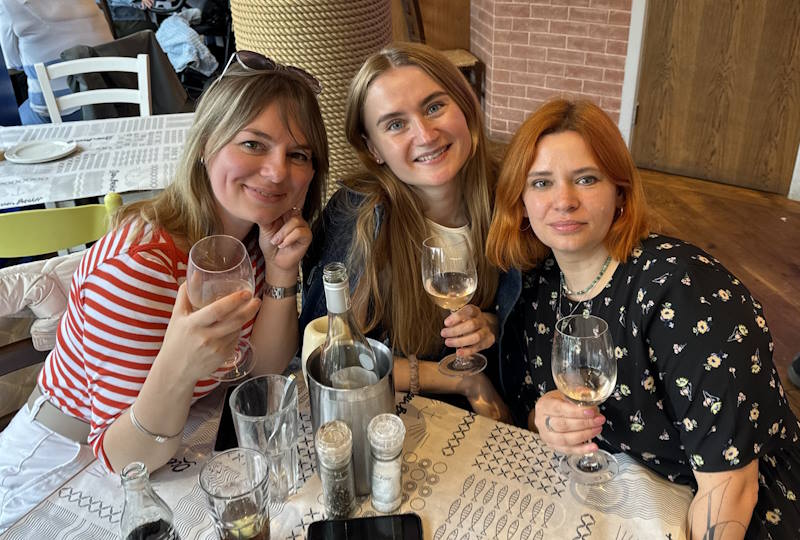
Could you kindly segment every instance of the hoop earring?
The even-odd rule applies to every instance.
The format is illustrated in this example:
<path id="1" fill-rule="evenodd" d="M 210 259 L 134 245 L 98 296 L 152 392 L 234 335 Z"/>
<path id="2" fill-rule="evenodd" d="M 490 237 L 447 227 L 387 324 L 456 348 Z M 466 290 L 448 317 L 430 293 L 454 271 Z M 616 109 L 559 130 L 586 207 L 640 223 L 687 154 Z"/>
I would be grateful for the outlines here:
<path id="1" fill-rule="evenodd" d="M 624 206 L 620 206 L 618 210 L 619 210 L 618 218 L 621 218 L 624 214 Z"/>
<path id="2" fill-rule="evenodd" d="M 531 226 L 530 220 L 526 220 L 527 222 L 525 226 L 526 227 L 520 227 L 520 232 L 523 232 L 529 230 Z"/>

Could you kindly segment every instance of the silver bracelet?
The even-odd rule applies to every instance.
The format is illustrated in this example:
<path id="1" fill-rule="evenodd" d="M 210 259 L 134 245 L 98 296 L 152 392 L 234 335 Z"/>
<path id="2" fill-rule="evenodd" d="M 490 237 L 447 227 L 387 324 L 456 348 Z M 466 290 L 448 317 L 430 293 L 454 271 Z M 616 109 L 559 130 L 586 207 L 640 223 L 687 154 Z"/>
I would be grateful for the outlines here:
<path id="1" fill-rule="evenodd" d="M 141 425 L 134 413 L 133 405 L 131 405 L 129 409 L 129 415 L 132 425 L 142 433 L 154 439 L 158 443 L 163 443 L 169 440 L 181 437 L 183 433 L 183 429 L 174 435 L 164 435 L 151 432 Z"/>

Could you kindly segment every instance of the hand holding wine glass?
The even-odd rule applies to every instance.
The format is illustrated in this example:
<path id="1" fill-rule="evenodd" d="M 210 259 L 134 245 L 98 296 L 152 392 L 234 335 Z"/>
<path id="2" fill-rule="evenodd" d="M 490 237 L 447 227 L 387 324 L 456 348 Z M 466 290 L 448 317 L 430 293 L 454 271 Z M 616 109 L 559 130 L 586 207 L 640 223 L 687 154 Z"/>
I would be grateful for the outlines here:
<path id="1" fill-rule="evenodd" d="M 605 401 L 612 393 L 616 383 L 617 365 L 607 323 L 599 317 L 580 314 L 561 318 L 556 323 L 551 364 L 553 377 L 556 385 L 568 400 L 583 407 L 595 407 Z M 601 450 L 592 453 L 581 455 L 570 455 L 562 459 L 559 468 L 560 472 L 579 484 L 598 484 L 606 482 L 615 476 L 618 469 L 616 460 L 610 453 Z M 549 415 L 544 422 L 547 430 L 554 431 Z"/>
<path id="2" fill-rule="evenodd" d="M 199 240 L 190 250 L 187 271 L 187 291 L 189 299 L 195 309 L 200 309 L 222 298 L 239 291 L 246 291 L 254 295 L 254 275 L 252 265 L 245 246 L 236 238 L 224 235 L 213 235 Z M 216 371 L 210 377 L 220 381 L 232 381 L 240 379 L 249 373 L 255 365 L 251 347 L 247 340 L 240 339 L 230 358 Z"/>
<path id="3" fill-rule="evenodd" d="M 423 242 L 422 265 L 422 277 L 425 290 L 437 305 L 454 313 L 468 304 L 477 289 L 477 273 L 473 253 L 467 238 L 459 233 L 446 236 L 437 235 L 429 237 Z M 481 372 L 487 365 L 486 358 L 480 354 L 475 353 L 463 357 L 456 354 L 451 354 L 443 358 L 439 363 L 439 371 L 447 375 L 464 376 Z"/>

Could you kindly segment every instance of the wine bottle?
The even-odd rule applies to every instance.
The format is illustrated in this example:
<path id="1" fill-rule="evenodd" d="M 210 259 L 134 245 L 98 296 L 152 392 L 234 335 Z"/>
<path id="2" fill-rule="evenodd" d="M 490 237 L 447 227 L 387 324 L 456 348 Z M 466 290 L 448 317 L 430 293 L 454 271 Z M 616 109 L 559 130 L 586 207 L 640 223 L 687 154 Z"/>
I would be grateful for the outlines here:
<path id="1" fill-rule="evenodd" d="M 121 535 L 124 540 L 179 540 L 179 536 L 173 524 L 173 513 L 164 501 L 155 492 L 150 484 L 148 470 L 142 462 L 133 462 L 125 467 L 121 474 L 122 483 L 125 494 L 124 504 L 120 523 Z"/>
<path id="2" fill-rule="evenodd" d="M 330 387 L 340 389 L 350 389 L 364 387 L 378 382 L 380 378 L 374 352 L 356 323 L 351 310 L 348 273 L 345 265 L 339 262 L 332 262 L 323 268 L 323 279 L 328 315 L 328 329 L 321 355 L 321 382 Z"/>

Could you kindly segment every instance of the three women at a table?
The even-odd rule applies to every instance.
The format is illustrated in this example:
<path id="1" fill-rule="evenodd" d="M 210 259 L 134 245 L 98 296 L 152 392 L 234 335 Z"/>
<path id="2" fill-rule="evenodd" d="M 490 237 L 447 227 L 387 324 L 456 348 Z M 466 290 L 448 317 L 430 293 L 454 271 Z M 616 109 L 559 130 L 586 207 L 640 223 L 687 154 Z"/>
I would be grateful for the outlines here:
<path id="1" fill-rule="evenodd" d="M 641 179 L 623 140 L 612 120 L 592 103 L 558 100 L 545 104 L 522 125 L 509 146 L 498 183 L 495 211 L 487 242 L 489 258 L 515 278 L 517 302 L 509 312 L 501 313 L 501 386 L 517 423 L 536 431 L 553 450 L 576 455 L 601 447 L 612 452 L 625 452 L 670 481 L 692 485 L 696 490 L 687 518 L 689 538 L 800 538 L 800 424 L 791 412 L 772 359 L 773 345 L 761 306 L 742 283 L 712 256 L 680 240 L 649 233 Z M 555 321 L 566 315 L 585 313 L 599 316 L 609 324 L 619 371 L 615 391 L 597 410 L 584 408 L 569 402 L 555 387 L 550 368 Z"/>
<path id="2" fill-rule="evenodd" d="M 316 94 L 320 85 L 307 73 L 275 65 L 260 55 L 243 57 L 237 53 L 222 76 L 202 96 L 174 182 L 155 199 L 126 206 L 116 215 L 113 230 L 88 249 L 73 279 L 67 312 L 62 319 L 55 348 L 47 358 L 34 395 L 0 435 L 0 532 L 96 457 L 108 471 L 119 471 L 131 461 L 143 461 L 151 471 L 165 464 L 177 451 L 191 404 L 219 385 L 210 377 L 232 353 L 240 337 L 249 338 L 257 357 L 253 374 L 282 372 L 297 349 L 298 319 L 295 294 L 299 263 L 312 239 L 308 221 L 320 211 L 328 166 L 328 145 Z M 201 309 L 192 309 L 184 286 L 188 251 L 194 242 L 212 233 L 234 236 L 247 246 L 256 276 L 255 293 L 231 294 Z M 283 288 L 285 294 L 263 294 Z"/>

